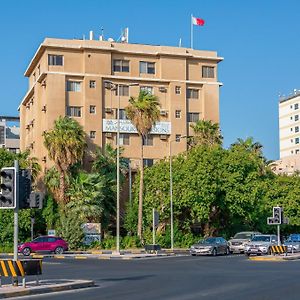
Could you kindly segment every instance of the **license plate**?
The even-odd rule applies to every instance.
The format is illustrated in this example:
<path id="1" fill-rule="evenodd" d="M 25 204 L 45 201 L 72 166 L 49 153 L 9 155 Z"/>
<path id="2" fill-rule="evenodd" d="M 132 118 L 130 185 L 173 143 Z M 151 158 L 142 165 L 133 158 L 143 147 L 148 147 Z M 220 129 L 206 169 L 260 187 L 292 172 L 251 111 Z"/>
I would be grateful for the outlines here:
<path id="1" fill-rule="evenodd" d="M 253 252 L 257 252 L 259 250 L 255 248 L 251 248 L 250 251 Z"/>

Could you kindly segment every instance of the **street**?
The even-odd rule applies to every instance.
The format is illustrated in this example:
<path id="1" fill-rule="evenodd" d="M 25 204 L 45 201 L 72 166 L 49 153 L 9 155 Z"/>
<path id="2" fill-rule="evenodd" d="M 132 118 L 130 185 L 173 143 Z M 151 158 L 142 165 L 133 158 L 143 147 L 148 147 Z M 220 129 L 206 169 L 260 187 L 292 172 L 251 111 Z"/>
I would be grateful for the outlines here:
<path id="1" fill-rule="evenodd" d="M 298 299 L 299 273 L 300 261 L 274 262 L 258 262 L 250 261 L 243 255 L 232 255 L 230 256 L 206 257 L 198 257 L 184 256 L 129 260 L 98 260 L 94 259 L 76 260 L 65 259 L 61 260 L 47 259 L 43 260 L 43 279 L 91 279 L 95 281 L 96 287 L 57 293 L 18 298 L 19 299 L 112 299 L 172 299 L 176 300 L 201 299 L 256 299 Z"/>

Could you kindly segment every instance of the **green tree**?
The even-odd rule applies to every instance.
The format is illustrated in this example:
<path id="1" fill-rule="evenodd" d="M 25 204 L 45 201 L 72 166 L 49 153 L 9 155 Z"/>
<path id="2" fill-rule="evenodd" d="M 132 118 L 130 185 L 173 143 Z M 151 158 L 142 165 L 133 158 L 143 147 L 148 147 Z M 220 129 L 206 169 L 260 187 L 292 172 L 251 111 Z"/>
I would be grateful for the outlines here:
<path id="1" fill-rule="evenodd" d="M 219 124 L 215 123 L 214 123 L 210 120 L 199 120 L 194 124 L 190 125 L 194 132 L 194 136 L 189 138 L 189 141 L 191 146 L 200 145 L 206 145 L 210 146 L 215 145 L 221 145 L 222 143 L 223 138 L 220 132 Z"/>
<path id="2" fill-rule="evenodd" d="M 49 156 L 53 161 L 58 172 L 60 177 L 59 192 L 59 200 L 62 204 L 66 204 L 66 194 L 65 192 L 67 188 L 66 181 L 70 167 L 78 162 L 82 162 L 83 157 L 86 146 L 85 138 L 85 134 L 82 127 L 78 122 L 73 119 L 66 117 L 59 117 L 54 123 L 54 129 L 44 132 L 43 136 L 44 138 L 44 144 L 48 151 Z"/>
<path id="3" fill-rule="evenodd" d="M 143 141 L 151 131 L 152 127 L 159 119 L 160 114 L 159 109 L 160 104 L 157 97 L 145 91 L 140 91 L 138 98 L 131 97 L 129 100 L 129 104 L 126 108 L 126 112 L 127 116 L 131 121 L 134 126 L 135 126 L 140 137 L 140 148 L 141 146 L 140 155 L 140 172 L 139 195 L 138 223 L 137 233 L 140 238 L 142 238 L 143 202 L 143 185 L 144 165 L 143 161 L 144 157 L 143 152 Z"/>

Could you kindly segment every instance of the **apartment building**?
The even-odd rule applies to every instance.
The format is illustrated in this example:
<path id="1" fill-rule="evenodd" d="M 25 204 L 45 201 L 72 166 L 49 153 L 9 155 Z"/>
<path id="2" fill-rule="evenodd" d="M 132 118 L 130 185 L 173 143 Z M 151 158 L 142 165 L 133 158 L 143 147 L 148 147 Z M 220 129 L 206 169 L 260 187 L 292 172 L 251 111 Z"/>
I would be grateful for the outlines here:
<path id="1" fill-rule="evenodd" d="M 300 91 L 295 90 L 293 94 L 287 97 L 282 97 L 279 102 L 279 127 L 280 149 L 280 160 L 288 156 L 300 154 L 300 118 Z"/>
<path id="2" fill-rule="evenodd" d="M 7 116 L 0 116 L 0 147 L 8 150 L 15 153 L 19 153 L 20 151 L 20 132 L 19 121 L 19 117 Z"/>
<path id="3" fill-rule="evenodd" d="M 219 123 L 219 89 L 222 84 L 217 79 L 217 65 L 224 58 L 218 57 L 215 51 L 205 51 L 176 47 L 121 43 L 111 41 L 93 40 L 70 40 L 46 38 L 34 55 L 25 73 L 29 83 L 28 90 L 19 107 L 21 124 L 21 150 L 30 149 L 33 156 L 37 157 L 44 168 L 53 165 L 47 156 L 47 152 L 43 144 L 42 134 L 53 127 L 53 122 L 60 116 L 70 116 L 79 122 L 83 127 L 87 135 L 89 148 L 94 149 L 95 145 L 104 148 L 106 144 L 116 145 L 117 117 L 117 109 L 120 104 L 120 143 L 123 149 L 122 155 L 132 161 L 133 167 L 140 155 L 140 141 L 134 127 L 126 117 L 125 110 L 130 96 L 137 96 L 140 90 L 146 90 L 158 97 L 161 105 L 160 120 L 144 142 L 144 150 L 145 164 L 150 165 L 157 160 L 169 155 L 169 144 L 172 140 L 172 153 L 176 154 L 187 149 L 187 140 L 181 137 L 192 135 L 190 124 L 200 119 L 207 119 Z"/>

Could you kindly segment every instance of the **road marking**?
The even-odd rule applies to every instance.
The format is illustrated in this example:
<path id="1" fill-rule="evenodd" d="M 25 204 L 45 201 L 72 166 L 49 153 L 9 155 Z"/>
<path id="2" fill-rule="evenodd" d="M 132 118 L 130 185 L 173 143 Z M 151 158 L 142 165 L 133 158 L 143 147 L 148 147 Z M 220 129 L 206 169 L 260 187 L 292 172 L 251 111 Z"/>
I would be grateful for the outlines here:
<path id="1" fill-rule="evenodd" d="M 83 256 L 76 256 L 73 258 L 78 259 L 87 259 L 89 257 Z"/>
<path id="2" fill-rule="evenodd" d="M 57 255 L 55 256 L 54 257 L 54 258 L 63 259 L 65 258 L 65 256 L 61 256 Z"/>

